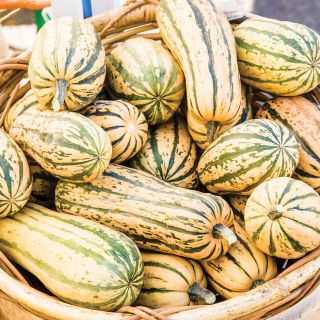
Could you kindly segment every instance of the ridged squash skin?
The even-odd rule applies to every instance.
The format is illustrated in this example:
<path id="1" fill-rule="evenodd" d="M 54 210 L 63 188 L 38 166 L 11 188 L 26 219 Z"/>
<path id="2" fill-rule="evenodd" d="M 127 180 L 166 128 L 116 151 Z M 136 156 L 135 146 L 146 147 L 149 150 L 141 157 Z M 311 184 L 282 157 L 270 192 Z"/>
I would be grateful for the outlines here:
<path id="1" fill-rule="evenodd" d="M 77 184 L 60 181 L 57 185 L 55 203 L 58 211 L 82 216 L 99 222 L 129 235 L 140 248 L 172 254 L 198 260 L 209 260 L 227 252 L 234 239 L 234 235 L 227 239 L 219 231 L 221 225 L 227 227 L 233 224 L 233 213 L 225 201 L 220 197 L 191 190 L 175 187 L 144 172 L 114 164 L 110 164 L 105 172 L 91 183 Z"/>
<path id="2" fill-rule="evenodd" d="M 313 30 L 303 25 L 296 23 L 259 17 L 246 20 L 235 29 L 234 33 L 237 45 L 238 64 L 242 80 L 248 84 L 264 91 L 283 96 L 296 96 L 310 91 L 320 84 L 320 36 Z"/>
<path id="3" fill-rule="evenodd" d="M 127 102 L 119 100 L 115 101 L 100 100 L 102 101 L 97 101 L 83 109 L 81 113 L 105 130 L 109 137 L 112 145 L 112 156 L 111 161 L 115 163 L 121 163 L 131 158 L 140 151 L 146 142 L 148 137 L 148 125 L 144 115 L 133 105 Z"/>
<path id="4" fill-rule="evenodd" d="M 258 248 L 269 255 L 285 259 L 293 259 L 300 258 L 308 252 L 320 246 L 320 197 L 315 190 L 300 180 L 284 177 L 280 177 L 263 183 L 255 190 L 249 198 L 245 210 L 245 227 L 250 237 Z"/>
<path id="5" fill-rule="evenodd" d="M 193 116 L 191 111 L 187 112 L 188 129 L 192 138 L 201 149 L 204 150 L 208 148 L 211 143 L 219 137 L 219 136 L 233 127 L 246 121 L 252 119 L 252 91 L 250 87 L 242 83 L 241 86 L 241 102 L 240 111 L 231 122 L 226 124 L 212 121 L 207 122 L 203 122 L 198 120 Z"/>
<path id="6" fill-rule="evenodd" d="M 198 176 L 196 171 L 197 161 L 198 160 L 196 146 L 191 137 L 188 131 L 187 124 L 184 118 L 177 114 L 166 123 L 156 126 L 150 128 L 149 137 L 147 142 L 142 149 L 130 162 L 131 167 L 151 174 L 178 187 L 193 189 L 198 185 Z"/>
<path id="7" fill-rule="evenodd" d="M 257 186 L 264 181 L 281 176 L 291 176 L 295 170 L 299 160 L 299 154 L 297 142 L 293 134 L 283 125 L 270 120 L 253 119 L 241 124 L 227 131 L 211 144 L 201 157 L 198 166 L 198 170 L 199 178 L 202 183 L 210 192 L 220 194 L 227 194 L 250 195 Z"/>
<path id="8" fill-rule="evenodd" d="M 139 250 L 131 239 L 117 231 L 86 219 L 56 212 L 35 204 L 29 203 L 21 212 L 12 217 L 0 219 L 0 248 L 8 257 L 36 276 L 50 291 L 63 300 L 71 304 L 88 308 L 112 311 L 124 306 L 132 304 L 135 300 L 142 286 L 143 266 Z"/>
<path id="9" fill-rule="evenodd" d="M 226 199 L 232 210 L 236 221 L 243 229 L 245 224 L 244 217 L 244 212 L 247 200 L 248 200 L 248 196 L 240 195 L 229 195 Z"/>
<path id="10" fill-rule="evenodd" d="M 48 109 L 52 109 L 56 111 L 70 109 L 68 110 L 76 111 L 91 103 L 101 90 L 103 86 L 106 72 L 105 67 L 105 52 L 99 37 L 90 23 L 70 17 L 62 17 L 50 21 L 38 32 L 29 65 L 28 73 L 32 89 L 41 104 Z"/>
<path id="11" fill-rule="evenodd" d="M 30 196 L 32 185 L 32 177 L 27 160 L 24 154 L 17 144 L 13 140 L 4 130 L 0 129 L 0 218 L 15 214 L 26 204 Z"/>
<path id="12" fill-rule="evenodd" d="M 315 105 L 305 98 L 303 97 L 280 97 L 267 102 L 257 111 L 256 118 L 269 119 L 283 124 L 294 133 L 298 143 L 300 158 L 298 166 L 296 170 L 296 174 L 299 179 L 305 182 L 315 189 L 320 194 L 320 112 L 320 108 Z"/>
<path id="13" fill-rule="evenodd" d="M 161 35 L 167 45 L 173 53 L 183 70 L 186 80 L 186 87 L 188 103 L 188 109 L 197 120 L 204 122 L 214 121 L 222 123 L 231 122 L 240 112 L 240 103 L 241 97 L 240 78 L 238 69 L 235 42 L 231 27 L 225 15 L 215 7 L 213 1 L 192 0 L 162 0 L 158 6 L 157 15 L 157 20 Z"/>
<path id="14" fill-rule="evenodd" d="M 250 290 L 255 288 L 272 279 L 277 275 L 277 266 L 274 258 L 267 255 L 262 252 L 250 241 L 246 232 L 236 222 L 234 226 L 238 241 L 231 246 L 227 254 L 214 260 L 207 262 L 203 262 L 202 264 L 210 284 L 221 296 L 227 299 L 233 298 L 245 293 Z"/>
<path id="15" fill-rule="evenodd" d="M 108 136 L 103 129 L 84 116 L 71 112 L 57 112 L 49 111 L 29 110 L 18 117 L 10 129 L 10 135 L 30 157 L 40 164 L 42 168 L 58 178 L 79 183 L 89 181 L 95 178 L 105 170 L 111 158 L 112 149 L 110 141 Z"/>
<path id="16" fill-rule="evenodd" d="M 135 304 L 144 306 L 155 309 L 158 308 L 165 308 L 185 306 L 196 304 L 213 304 L 215 301 L 215 295 L 207 289 L 207 280 L 199 263 L 192 260 L 172 255 L 148 252 L 142 252 L 142 258 L 144 266 L 143 286 Z"/>
<path id="17" fill-rule="evenodd" d="M 107 90 L 113 99 L 121 99 L 129 102 L 137 107 L 145 116 L 149 125 L 153 125 L 165 122 L 170 119 L 178 108 L 185 92 L 185 84 L 183 72 L 175 60 L 170 52 L 154 40 L 141 38 L 134 38 L 126 41 L 115 48 L 111 52 L 106 58 L 107 74 Z"/>

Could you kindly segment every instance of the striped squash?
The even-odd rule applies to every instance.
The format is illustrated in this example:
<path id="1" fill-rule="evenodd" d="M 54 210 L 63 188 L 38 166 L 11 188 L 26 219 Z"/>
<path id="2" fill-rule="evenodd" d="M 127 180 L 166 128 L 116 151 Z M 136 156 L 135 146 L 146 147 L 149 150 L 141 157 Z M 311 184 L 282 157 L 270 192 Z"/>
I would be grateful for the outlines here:
<path id="1" fill-rule="evenodd" d="M 112 311 L 124 306 L 132 304 L 135 300 L 142 286 L 143 272 L 143 266 L 140 252 L 131 239 L 117 231 L 86 219 L 56 212 L 35 204 L 29 203 L 19 214 L 0 220 L 0 249 L 11 259 L 36 276 L 50 291 L 63 300 L 71 304 L 88 308 Z"/>
<path id="2" fill-rule="evenodd" d="M 28 155 L 40 164 L 42 168 L 58 178 L 70 181 L 79 182 L 84 182 L 92 180 L 105 170 L 110 160 L 112 150 L 110 141 L 107 134 L 96 124 L 82 115 L 71 112 L 55 112 L 49 111 L 29 110 L 18 117 L 10 129 L 10 135 L 21 147 Z"/>
<path id="3" fill-rule="evenodd" d="M 215 295 L 207 289 L 207 280 L 199 263 L 192 260 L 172 255 L 147 252 L 142 252 L 142 258 L 144 266 L 143 286 L 135 304 L 153 308 L 166 308 L 192 305 L 195 304 L 213 304 L 216 299 Z"/>
<path id="4" fill-rule="evenodd" d="M 311 186 L 319 193 L 320 193 L 320 118 L 320 109 L 315 105 L 305 98 L 301 97 L 280 97 L 264 104 L 258 111 L 256 117 L 259 118 L 270 119 L 283 124 L 294 133 L 298 143 L 300 158 L 296 173 L 297 177 Z"/>
<path id="5" fill-rule="evenodd" d="M 144 115 L 136 107 L 129 103 L 121 100 L 111 101 L 104 100 L 102 101 L 97 101 L 83 109 L 81 113 L 104 129 L 107 133 L 110 139 L 112 146 L 112 162 L 119 163 L 126 161 L 138 153 L 145 143 L 146 143 L 148 135 L 148 125 Z"/>
<path id="6" fill-rule="evenodd" d="M 221 194 L 235 194 L 248 195 L 252 193 L 253 189 L 266 180 L 281 176 L 291 176 L 294 172 L 299 160 L 299 154 L 296 140 L 294 136 L 284 125 L 268 120 L 254 119 L 256 120 L 250 120 L 231 129 L 215 140 L 201 156 L 198 166 L 198 172 L 200 180 L 210 192 Z"/>
<path id="7" fill-rule="evenodd" d="M 219 136 L 233 127 L 246 121 L 252 118 L 252 108 L 251 104 L 252 100 L 252 91 L 250 87 L 242 83 L 241 88 L 241 112 L 236 114 L 235 118 L 229 123 L 221 123 L 212 121 L 206 122 L 202 122 L 198 120 L 194 117 L 190 111 L 187 114 L 188 127 L 190 134 L 192 138 L 200 148 L 204 150 L 208 148 L 211 143 L 219 137 Z"/>
<path id="8" fill-rule="evenodd" d="M 78 110 L 92 102 L 103 87 L 106 72 L 105 67 L 105 52 L 100 39 L 92 25 L 82 20 L 77 20 L 71 17 L 64 17 L 47 22 L 38 33 L 31 57 L 29 65 L 28 73 L 32 89 L 41 104 L 45 107 L 56 111 L 68 109 L 74 111 Z"/>
<path id="9" fill-rule="evenodd" d="M 0 218 L 12 215 L 18 212 L 27 202 L 30 196 L 32 185 L 32 177 L 27 160 L 24 154 L 15 142 L 0 128 Z"/>
<path id="10" fill-rule="evenodd" d="M 285 259 L 292 259 L 299 258 L 308 252 L 320 246 L 320 196 L 309 186 L 301 181 L 285 177 L 279 177 L 263 183 L 255 190 L 249 198 L 245 210 L 245 226 L 248 233 L 253 241 L 260 250 L 270 255 Z"/>
<path id="11" fill-rule="evenodd" d="M 178 108 L 183 97 L 185 89 L 183 72 L 169 51 L 152 39 L 136 38 L 127 41 L 113 49 L 106 59 L 107 73 L 107 90 L 113 99 L 122 99 L 128 101 L 137 107 L 146 117 L 148 124 L 152 125 L 162 123 L 168 120 Z"/>
<path id="12" fill-rule="evenodd" d="M 130 166 L 136 169 L 142 170 L 170 183 L 175 186 L 192 189 L 196 187 L 198 183 L 198 177 L 196 172 L 197 160 L 198 160 L 196 146 L 189 134 L 186 121 L 179 115 L 176 115 L 166 123 L 151 128 L 148 141 L 139 153 L 130 161 Z"/>
<path id="13" fill-rule="evenodd" d="M 186 79 L 186 87 L 189 110 L 195 118 L 202 122 L 216 121 L 222 123 L 227 123 L 231 121 L 240 113 L 240 102 L 241 98 L 240 79 L 237 63 L 235 41 L 231 27 L 225 15 L 215 7 L 213 0 L 204 1 L 200 0 L 162 0 L 158 7 L 157 20 L 162 37 L 181 65 Z"/>
<path id="14" fill-rule="evenodd" d="M 97 221 L 127 234 L 136 242 L 138 246 L 144 249 L 163 252 L 200 260 L 209 260 L 227 252 L 235 237 L 228 227 L 233 224 L 233 214 L 226 202 L 220 197 L 191 190 L 175 187 L 147 173 L 118 165 L 111 164 L 101 176 L 89 183 L 83 184 L 77 184 L 60 181 L 56 189 L 56 206 L 59 211 L 82 216 Z"/>
<path id="15" fill-rule="evenodd" d="M 320 84 L 320 37 L 315 31 L 301 24 L 258 17 L 246 20 L 237 27 L 234 32 L 237 45 L 238 64 L 242 80 L 248 84 L 259 89 L 278 95 L 287 96 L 296 96 L 310 91 Z"/>
<path id="16" fill-rule="evenodd" d="M 227 254 L 209 262 L 203 262 L 202 265 L 206 273 L 209 282 L 214 289 L 223 297 L 227 299 L 235 297 L 257 287 L 274 278 L 277 274 L 277 267 L 275 259 L 261 252 L 249 239 L 245 231 L 235 222 L 235 230 L 238 240 L 230 249 Z"/>
<path id="17" fill-rule="evenodd" d="M 236 222 L 242 227 L 244 228 L 244 212 L 247 200 L 248 200 L 248 196 L 240 195 L 230 195 L 226 199 L 232 210 L 233 211 Z"/>
<path id="18" fill-rule="evenodd" d="M 29 109 L 41 109 L 41 105 L 39 103 L 37 99 L 32 92 L 33 91 L 29 91 L 26 95 L 15 103 L 10 109 L 5 118 L 4 123 L 4 128 L 7 133 L 9 133 L 10 128 L 15 119 L 24 112 Z"/>

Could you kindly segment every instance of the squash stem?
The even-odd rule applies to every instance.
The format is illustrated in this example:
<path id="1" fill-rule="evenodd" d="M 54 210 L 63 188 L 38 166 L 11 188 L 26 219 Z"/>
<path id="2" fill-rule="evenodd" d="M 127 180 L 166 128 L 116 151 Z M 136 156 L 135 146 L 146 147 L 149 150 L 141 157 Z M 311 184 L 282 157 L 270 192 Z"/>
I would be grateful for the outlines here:
<path id="1" fill-rule="evenodd" d="M 222 238 L 228 241 L 229 245 L 231 245 L 237 241 L 237 238 L 233 231 L 231 230 L 227 227 L 222 224 L 216 224 L 213 229 L 212 232 L 212 234 L 215 238 L 220 239 Z"/>
<path id="2" fill-rule="evenodd" d="M 271 212 L 268 214 L 269 218 L 273 221 L 279 219 L 285 211 L 285 208 L 284 207 L 280 205 L 276 205 L 271 208 Z"/>
<path id="3" fill-rule="evenodd" d="M 191 301 L 196 304 L 205 304 L 210 305 L 215 303 L 216 299 L 216 297 L 214 293 L 203 287 L 201 287 L 199 283 L 196 282 L 189 288 L 188 292 L 190 300 Z"/>
<path id="4" fill-rule="evenodd" d="M 67 81 L 63 79 L 57 79 L 56 82 L 56 90 L 55 95 L 52 102 L 52 107 L 54 111 L 59 111 L 63 110 L 63 106 L 67 89 Z"/>

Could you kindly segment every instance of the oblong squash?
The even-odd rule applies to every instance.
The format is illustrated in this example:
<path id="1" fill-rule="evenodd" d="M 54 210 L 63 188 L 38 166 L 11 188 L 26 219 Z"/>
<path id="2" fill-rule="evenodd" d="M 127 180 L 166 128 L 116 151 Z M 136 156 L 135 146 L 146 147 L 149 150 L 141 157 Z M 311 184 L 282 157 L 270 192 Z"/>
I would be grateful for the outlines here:
<path id="1" fill-rule="evenodd" d="M 132 304 L 135 300 L 142 286 L 143 268 L 140 252 L 132 240 L 120 232 L 83 218 L 55 212 L 38 205 L 29 203 L 21 212 L 12 217 L 0 219 L 0 248 L 11 259 L 36 276 L 50 291 L 63 300 L 71 304 L 93 309 L 112 311 L 124 306 Z"/>
<path id="2" fill-rule="evenodd" d="M 142 258 L 144 266 L 144 270 L 143 285 L 140 293 L 136 301 L 136 305 L 140 305 L 155 309 L 156 308 L 164 308 L 184 306 L 199 304 L 213 304 L 216 299 L 215 294 L 207 290 L 207 280 L 199 263 L 192 260 L 172 255 L 148 252 L 142 252 Z"/>
<path id="3" fill-rule="evenodd" d="M 105 67 L 105 52 L 99 37 L 90 23 L 70 17 L 62 17 L 50 21 L 38 32 L 29 65 L 28 73 L 32 89 L 41 104 L 45 107 L 56 111 L 68 109 L 75 111 L 91 103 L 101 90 L 103 86 L 106 72 Z"/>
<path id="4" fill-rule="evenodd" d="M 313 30 L 303 25 L 296 23 L 258 17 L 244 21 L 234 31 L 237 47 L 238 63 L 242 81 L 252 86 L 277 95 L 288 96 L 296 96 L 310 91 L 320 84 L 320 36 Z"/>
<path id="5" fill-rule="evenodd" d="M 320 194 L 320 109 L 304 97 L 279 97 L 274 100 L 270 100 L 260 107 L 256 115 L 257 118 L 271 119 L 272 120 L 283 124 L 294 133 L 298 143 L 300 157 L 298 166 L 296 170 L 296 174 L 299 179 L 305 182 L 315 189 Z"/>
<path id="6" fill-rule="evenodd" d="M 106 59 L 107 73 L 107 90 L 113 99 L 123 99 L 135 105 L 146 117 L 148 124 L 152 125 L 162 123 L 168 120 L 179 107 L 185 91 L 184 76 L 182 71 L 170 52 L 154 40 L 141 38 L 134 38 L 126 41 L 112 50 Z"/>
<path id="7" fill-rule="evenodd" d="M 294 259 L 299 258 L 308 252 L 320 246 L 320 197 L 315 190 L 303 182 L 295 179 L 284 177 L 279 177 L 263 183 L 257 187 L 249 198 L 246 205 L 245 212 L 245 226 L 249 235 L 257 247 L 264 252 L 270 255 L 285 259 Z"/>
<path id="8" fill-rule="evenodd" d="M 220 197 L 191 190 L 175 187 L 145 172 L 113 164 L 110 164 L 105 172 L 92 182 L 84 184 L 77 184 L 60 181 L 56 189 L 56 206 L 59 211 L 89 218 L 128 234 L 136 242 L 139 247 L 150 250 L 163 252 L 200 260 L 209 260 L 227 252 L 231 243 L 236 240 L 234 236 L 227 227 L 233 224 L 233 214 L 226 202 Z"/>
<path id="9" fill-rule="evenodd" d="M 198 0 L 191 1 L 187 0 L 162 0 L 158 7 L 157 20 L 162 37 L 182 67 L 186 80 L 186 87 L 189 110 L 196 119 L 203 122 L 215 121 L 225 123 L 232 121 L 240 111 L 241 91 L 234 36 L 230 25 L 225 15 L 214 6 L 214 1 L 210 0 L 206 1 Z"/>
<path id="10" fill-rule="evenodd" d="M 248 195 L 261 183 L 266 180 L 281 176 L 291 176 L 294 172 L 299 160 L 299 154 L 296 140 L 294 136 L 284 125 L 268 120 L 254 119 L 241 124 L 227 131 L 211 144 L 201 157 L 198 166 L 198 172 L 200 180 L 210 192 L 221 194 L 235 194 Z"/>
<path id="11" fill-rule="evenodd" d="M 85 182 L 94 179 L 105 170 L 111 158 L 112 147 L 108 135 L 96 124 L 82 115 L 71 112 L 59 112 L 32 110 L 28 110 L 18 117 L 10 129 L 10 135 L 21 147 L 28 155 L 40 164 L 42 168 L 58 178 L 76 182 Z"/>
<path id="12" fill-rule="evenodd" d="M 186 121 L 180 115 L 176 115 L 166 123 L 150 128 L 149 137 L 147 142 L 142 149 L 130 162 L 130 166 L 136 169 L 142 170 L 170 183 L 175 186 L 192 189 L 198 185 L 198 176 L 196 171 L 197 161 L 198 160 L 196 146 L 189 134 Z"/>

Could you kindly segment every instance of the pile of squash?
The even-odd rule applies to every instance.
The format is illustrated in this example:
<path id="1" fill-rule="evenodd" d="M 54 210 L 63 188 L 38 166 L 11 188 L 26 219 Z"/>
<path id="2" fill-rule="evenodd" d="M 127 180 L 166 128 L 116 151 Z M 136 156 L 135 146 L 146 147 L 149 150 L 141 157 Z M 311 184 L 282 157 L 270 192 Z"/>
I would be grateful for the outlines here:
<path id="1" fill-rule="evenodd" d="M 36 276 L 54 295 L 71 304 L 88 308 L 114 311 L 124 306 L 137 305 L 155 308 L 215 303 L 217 293 L 223 298 L 229 299 L 255 288 L 276 276 L 283 259 L 297 259 L 320 246 L 320 106 L 303 96 L 320 85 L 320 36 L 304 25 L 262 18 L 251 18 L 232 28 L 225 15 L 214 6 L 211 0 L 161 0 L 156 17 L 164 44 L 147 38 L 133 38 L 119 44 L 106 56 L 101 40 L 90 23 L 66 17 L 50 21 L 39 31 L 31 58 L 28 73 L 32 89 L 10 109 L 0 133 L 0 249 L 12 260 Z M 252 101 L 252 89 L 272 93 L 271 98 L 258 104 Z"/>

